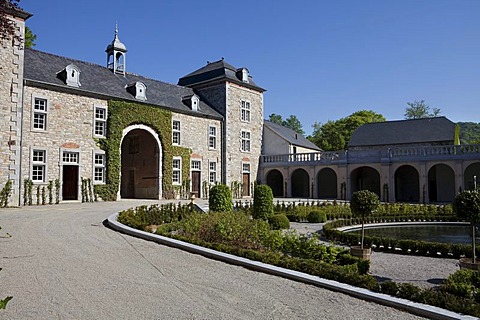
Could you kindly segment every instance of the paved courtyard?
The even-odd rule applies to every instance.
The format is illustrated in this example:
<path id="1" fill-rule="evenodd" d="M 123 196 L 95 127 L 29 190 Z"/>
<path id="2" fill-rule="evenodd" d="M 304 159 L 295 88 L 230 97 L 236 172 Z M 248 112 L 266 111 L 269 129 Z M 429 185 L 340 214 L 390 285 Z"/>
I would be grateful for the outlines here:
<path id="1" fill-rule="evenodd" d="M 105 227 L 102 222 L 113 212 L 149 201 L 121 201 L 112 203 L 76 203 L 47 206 L 0 209 L 0 223 L 2 236 L 8 232 L 12 237 L 0 239 L 1 256 L 0 265 L 3 269 L 0 273 L 0 297 L 10 295 L 14 297 L 5 310 L 0 310 L 0 319 L 343 319 L 421 319 L 395 309 L 363 301 L 352 297 L 313 286 L 245 269 L 121 234 Z"/>

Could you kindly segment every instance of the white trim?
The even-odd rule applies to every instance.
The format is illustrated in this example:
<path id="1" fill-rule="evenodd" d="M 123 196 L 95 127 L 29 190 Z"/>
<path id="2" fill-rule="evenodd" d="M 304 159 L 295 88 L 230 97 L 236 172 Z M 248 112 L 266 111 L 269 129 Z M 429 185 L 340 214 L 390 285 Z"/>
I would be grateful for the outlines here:
<path id="1" fill-rule="evenodd" d="M 251 121 L 251 103 L 249 100 L 241 99 L 240 104 L 240 121 L 246 123 L 250 123 Z M 245 118 L 244 116 L 244 112 L 242 111 L 245 111 Z M 248 109 L 247 107 L 248 105 Z"/>
<path id="2" fill-rule="evenodd" d="M 172 162 L 172 185 L 182 185 L 182 158 L 178 156 L 174 156 Z M 174 181 L 174 173 L 178 171 L 179 177 L 178 181 Z M 175 161 L 179 161 L 179 168 L 175 168 L 173 165 Z"/>
<path id="3" fill-rule="evenodd" d="M 208 149 L 211 150 L 216 150 L 217 148 L 217 135 L 218 137 L 217 131 L 218 133 L 217 127 L 213 125 L 209 125 L 208 128 Z M 210 138 L 214 138 L 214 147 L 211 147 L 210 144 Z M 215 129 L 215 135 L 212 135 L 210 130 L 211 128 Z"/>
<path id="4" fill-rule="evenodd" d="M 252 140 L 251 135 L 251 131 L 249 130 L 241 129 L 240 138 L 240 151 L 246 153 L 250 153 L 251 151 L 251 142 Z M 248 141 L 248 151 L 247 149 L 243 147 L 243 140 Z M 244 138 L 243 135 L 244 131 L 246 133 L 248 133 L 248 138 Z M 245 145 L 247 145 L 246 143 Z"/>
<path id="5" fill-rule="evenodd" d="M 35 184 L 41 184 L 46 183 L 47 179 L 48 171 L 48 165 L 47 150 L 45 149 L 40 148 L 36 147 L 31 147 L 30 150 L 30 168 L 29 177 L 31 181 Z M 43 179 L 41 180 L 34 180 L 33 177 L 33 169 L 34 165 L 43 167 Z M 41 162 L 38 161 L 34 162 L 33 157 L 34 151 L 44 152 L 43 153 L 43 161 Z"/>
<path id="6" fill-rule="evenodd" d="M 94 137 L 99 138 L 105 138 L 106 136 L 107 129 L 108 111 L 108 106 L 98 105 L 94 104 L 93 109 L 93 121 L 92 132 Z M 96 134 L 96 127 L 97 121 L 103 123 L 104 125 L 104 134 L 102 135 Z M 105 110 L 105 119 L 101 119 L 96 117 L 96 113 L 97 109 L 101 109 Z"/>
<path id="7" fill-rule="evenodd" d="M 32 94 L 31 105 L 31 123 L 30 125 L 31 131 L 38 132 L 48 132 L 49 125 L 48 124 L 49 120 L 49 116 L 50 104 L 49 100 L 46 96 L 40 95 L 34 93 Z M 44 115 L 44 129 L 34 128 L 34 120 L 35 114 L 40 114 Z M 35 109 L 35 103 L 37 99 L 40 100 L 44 100 L 45 102 L 45 109 L 44 111 Z"/>
<path id="8" fill-rule="evenodd" d="M 181 122 L 180 120 L 172 119 L 172 145 L 178 146 L 181 145 L 181 126 L 182 128 Z M 176 132 L 178 135 L 178 142 L 174 142 L 174 138 Z M 178 122 L 178 129 L 176 129 L 174 128 L 174 124 L 177 124 Z"/>
<path id="9" fill-rule="evenodd" d="M 104 185 L 106 182 L 106 154 L 104 150 L 92 150 L 92 181 L 94 185 Z M 95 172 L 97 168 L 102 168 L 103 170 L 103 179 L 104 180 L 100 181 L 95 180 L 96 172 Z M 96 163 L 96 155 L 102 155 L 103 157 L 103 165 L 100 165 Z"/>

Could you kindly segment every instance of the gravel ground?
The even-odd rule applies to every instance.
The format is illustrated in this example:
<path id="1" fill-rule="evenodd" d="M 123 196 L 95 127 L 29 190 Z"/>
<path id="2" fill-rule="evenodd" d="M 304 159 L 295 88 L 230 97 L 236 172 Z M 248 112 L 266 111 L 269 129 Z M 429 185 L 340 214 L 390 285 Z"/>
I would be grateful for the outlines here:
<path id="1" fill-rule="evenodd" d="M 0 297 L 10 295 L 14 297 L 5 310 L 0 310 L 0 318 L 5 319 L 343 319 L 421 319 L 410 314 L 391 308 L 360 300 L 346 295 L 285 279 L 245 269 L 121 234 L 105 227 L 101 222 L 113 212 L 145 202 L 129 201 L 111 203 L 89 204 L 70 204 L 12 209 L 0 209 L 0 226 L 13 237 L 0 239 L 1 256 L 0 265 L 3 269 L 0 273 Z"/>
<path id="2" fill-rule="evenodd" d="M 411 283 L 420 287 L 433 287 L 439 284 L 451 274 L 460 269 L 459 268 L 457 259 L 447 259 L 416 256 L 402 255 L 380 252 L 372 252 L 371 259 L 370 273 L 380 279 L 378 280 L 392 280 L 398 282 L 404 282 Z M 300 233 L 317 233 L 323 226 L 323 224 L 315 223 L 291 223 L 291 228 L 296 230 Z"/>

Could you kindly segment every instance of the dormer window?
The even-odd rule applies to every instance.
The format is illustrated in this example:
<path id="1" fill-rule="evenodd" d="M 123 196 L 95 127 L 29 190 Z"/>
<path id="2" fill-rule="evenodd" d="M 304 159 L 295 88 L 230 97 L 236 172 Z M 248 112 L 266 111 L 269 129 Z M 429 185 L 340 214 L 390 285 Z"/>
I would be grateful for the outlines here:
<path id="1" fill-rule="evenodd" d="M 237 78 L 243 82 L 248 83 L 249 83 L 249 72 L 247 68 L 239 68 L 241 69 L 237 69 L 236 76 L 237 74 Z"/>
<path id="2" fill-rule="evenodd" d="M 198 111 L 199 109 L 200 100 L 198 96 L 194 94 L 192 95 L 182 97 L 182 102 L 188 106 L 193 111 Z"/>
<path id="3" fill-rule="evenodd" d="M 146 86 L 143 82 L 137 81 L 126 86 L 127 92 L 128 92 L 134 96 L 135 98 L 136 99 L 144 101 L 147 100 L 146 93 Z"/>
<path id="4" fill-rule="evenodd" d="M 63 70 L 57 73 L 57 77 L 63 81 L 64 81 L 66 85 L 70 86 L 77 87 L 81 86 L 79 78 L 80 78 L 80 70 L 76 65 L 72 64 L 66 66 Z"/>

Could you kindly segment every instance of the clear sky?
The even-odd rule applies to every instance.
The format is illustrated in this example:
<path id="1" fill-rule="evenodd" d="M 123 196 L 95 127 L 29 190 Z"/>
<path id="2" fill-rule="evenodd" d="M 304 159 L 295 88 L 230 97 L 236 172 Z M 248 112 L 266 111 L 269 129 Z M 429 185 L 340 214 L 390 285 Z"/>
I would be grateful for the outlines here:
<path id="1" fill-rule="evenodd" d="M 443 115 L 455 122 L 464 121 L 480 122 L 480 0 L 340 0 L 270 1 L 184 0 L 119 0 L 111 1 L 21 0 L 20 6 L 34 15 L 26 23 L 37 36 L 36 49 L 71 58 L 106 65 L 105 47 L 113 40 L 115 23 L 118 22 L 120 39 L 128 48 L 126 63 L 127 71 L 171 83 L 177 83 L 179 78 L 205 65 L 209 61 L 224 60 L 237 67 L 247 67 L 256 83 L 267 90 L 265 94 L 265 119 L 273 112 L 286 118 L 292 113 L 299 118 L 307 134 L 311 133 L 313 123 L 339 119 L 359 110 L 366 109 L 382 114 L 389 120 L 403 119 L 407 102 L 424 99 L 431 108 L 438 107 Z"/>

